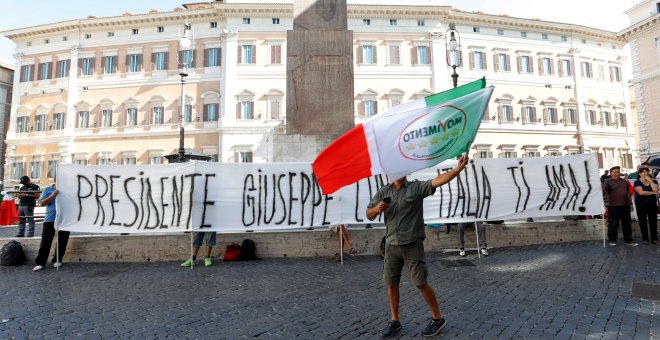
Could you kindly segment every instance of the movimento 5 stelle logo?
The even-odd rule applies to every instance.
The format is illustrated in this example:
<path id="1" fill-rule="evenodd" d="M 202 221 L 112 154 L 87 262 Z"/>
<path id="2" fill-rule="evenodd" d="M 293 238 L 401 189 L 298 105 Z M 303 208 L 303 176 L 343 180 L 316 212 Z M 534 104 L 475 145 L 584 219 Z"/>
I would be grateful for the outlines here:
<path id="1" fill-rule="evenodd" d="M 428 113 L 421 116 L 412 121 L 404 128 L 398 139 L 398 147 L 402 156 L 408 159 L 415 160 L 431 160 L 445 155 L 460 140 L 464 133 L 467 121 L 467 114 L 461 109 L 452 105 L 447 105 L 436 108 Z"/>

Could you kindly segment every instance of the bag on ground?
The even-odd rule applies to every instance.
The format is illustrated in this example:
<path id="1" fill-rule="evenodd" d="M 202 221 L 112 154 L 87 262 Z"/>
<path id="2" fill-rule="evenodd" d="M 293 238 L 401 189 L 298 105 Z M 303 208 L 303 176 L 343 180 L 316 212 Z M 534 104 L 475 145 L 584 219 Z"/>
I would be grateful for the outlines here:
<path id="1" fill-rule="evenodd" d="M 12 240 L 4 245 L 0 250 L 0 265 L 5 266 L 15 266 L 23 264 L 27 259 L 22 247 L 20 243 L 14 240 Z"/>
<path id="2" fill-rule="evenodd" d="M 226 250 L 223 259 L 223 261 L 238 261 L 240 256 L 241 250 L 241 248 L 237 243 L 233 242 L 232 243 L 226 246 Z"/>
<path id="3" fill-rule="evenodd" d="M 244 239 L 241 245 L 240 249 L 240 253 L 239 260 L 244 261 L 256 260 L 260 259 L 256 256 L 256 245 L 254 241 L 250 239 Z"/>

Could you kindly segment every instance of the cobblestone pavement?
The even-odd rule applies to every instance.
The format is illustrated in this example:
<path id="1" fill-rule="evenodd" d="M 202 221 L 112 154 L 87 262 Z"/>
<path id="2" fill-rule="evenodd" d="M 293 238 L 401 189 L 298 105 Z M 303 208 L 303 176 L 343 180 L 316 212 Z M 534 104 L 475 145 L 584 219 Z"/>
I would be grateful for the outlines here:
<path id="1" fill-rule="evenodd" d="M 362 339 L 378 338 L 388 319 L 386 290 L 381 280 L 382 260 L 375 256 L 356 256 L 339 265 L 329 258 L 281 259 L 228 263 L 217 262 L 211 267 L 181 268 L 174 262 L 127 264 L 67 263 L 58 271 L 51 267 L 33 274 L 31 264 L 15 267 L 0 267 L 0 338 L 177 338 L 237 339 L 241 338 Z M 459 257 L 433 253 L 428 255 L 430 280 L 449 323 L 437 338 L 466 339 L 552 338 L 567 339 L 660 339 L 660 302 L 630 297 L 633 282 L 659 284 L 660 247 L 651 246 L 603 248 L 600 242 L 579 243 L 494 249 L 489 257 L 467 256 L 476 266 L 450 268 L 440 262 Z M 429 320 L 429 312 L 419 293 L 408 281 L 406 271 L 401 293 L 401 338 L 420 338 L 419 332 Z"/>

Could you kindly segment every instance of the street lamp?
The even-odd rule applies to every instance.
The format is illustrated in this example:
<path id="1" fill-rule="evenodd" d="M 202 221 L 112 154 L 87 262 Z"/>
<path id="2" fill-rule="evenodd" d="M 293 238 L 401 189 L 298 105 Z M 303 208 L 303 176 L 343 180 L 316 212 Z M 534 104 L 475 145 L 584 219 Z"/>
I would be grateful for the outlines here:
<path id="1" fill-rule="evenodd" d="M 459 33 L 454 23 L 450 23 L 449 28 L 446 32 L 445 36 L 446 42 L 446 49 L 451 52 L 447 54 L 446 60 L 448 66 L 452 67 L 453 73 L 451 76 L 453 80 L 453 87 L 456 88 L 457 86 L 457 81 L 459 76 L 456 72 L 456 68 L 462 65 L 462 58 L 461 53 L 460 38 Z M 452 57 L 456 54 L 456 58 Z"/>
<path id="2" fill-rule="evenodd" d="M 185 104 L 185 90 L 186 78 L 188 75 L 186 72 L 186 67 L 189 67 L 193 60 L 193 54 L 190 49 L 193 45 L 193 41 L 191 35 L 191 23 L 184 23 L 183 28 L 183 32 L 179 40 L 177 58 L 177 62 L 181 67 L 181 71 L 179 74 L 181 78 L 181 110 L 180 117 L 179 138 L 178 159 L 176 162 L 182 163 L 188 160 L 185 154 L 184 141 Z"/>

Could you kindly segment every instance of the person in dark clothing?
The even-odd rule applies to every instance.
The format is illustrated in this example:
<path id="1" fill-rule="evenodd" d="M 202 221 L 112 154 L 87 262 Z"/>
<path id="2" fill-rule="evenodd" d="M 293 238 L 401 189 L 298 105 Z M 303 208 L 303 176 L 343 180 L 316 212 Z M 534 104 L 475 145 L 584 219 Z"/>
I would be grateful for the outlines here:
<path id="1" fill-rule="evenodd" d="M 47 262 L 51 247 L 52 241 L 55 235 L 55 231 L 54 224 L 56 216 L 56 204 L 55 199 L 59 192 L 56 188 L 56 184 L 54 183 L 50 187 L 45 188 L 40 198 L 40 206 L 46 206 L 46 213 L 44 221 L 40 245 L 37 258 L 35 260 L 36 265 L 33 269 L 34 272 L 43 270 Z M 70 233 L 67 231 L 58 231 L 58 239 L 56 252 L 52 259 L 53 266 L 58 269 L 61 265 L 61 260 L 64 255 L 67 245 Z"/>
<path id="2" fill-rule="evenodd" d="M 609 171 L 607 170 L 605 170 L 604 174 L 600 177 L 601 183 L 605 181 L 606 179 L 610 178 Z"/>
<path id="3" fill-rule="evenodd" d="M 639 173 L 640 178 L 634 181 L 635 197 L 635 204 L 641 232 L 644 246 L 649 243 L 649 231 L 651 242 L 656 245 L 659 245 L 657 231 L 657 207 L 658 183 L 650 177 L 649 170 L 648 168 L 640 168 Z"/>
<path id="4" fill-rule="evenodd" d="M 610 246 L 616 246 L 616 242 L 618 234 L 618 227 L 620 222 L 623 233 L 625 245 L 638 246 L 638 243 L 633 242 L 631 224 L 631 217 L 630 213 L 632 206 L 631 195 L 629 191 L 629 184 L 627 180 L 620 178 L 620 166 L 615 166 L 610 169 L 611 178 L 605 180 L 602 184 L 602 189 L 604 193 L 608 198 L 608 205 L 607 210 L 608 216 L 608 237 Z"/>
<path id="5" fill-rule="evenodd" d="M 34 210 L 36 203 L 36 199 L 39 198 L 40 192 L 40 188 L 38 185 L 31 183 L 29 176 L 23 176 L 20 180 L 22 185 L 19 190 L 20 192 L 27 191 L 27 193 L 19 193 L 19 205 L 18 209 L 19 219 L 19 229 L 16 237 L 24 237 L 26 222 L 28 225 L 27 237 L 33 237 L 34 235 L 35 224 L 34 219 Z"/>

